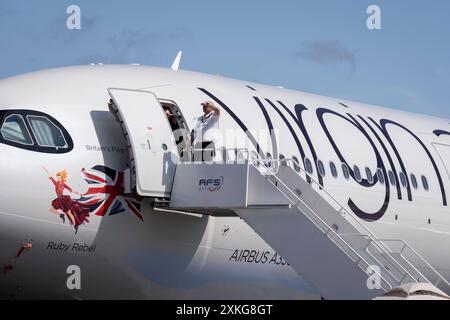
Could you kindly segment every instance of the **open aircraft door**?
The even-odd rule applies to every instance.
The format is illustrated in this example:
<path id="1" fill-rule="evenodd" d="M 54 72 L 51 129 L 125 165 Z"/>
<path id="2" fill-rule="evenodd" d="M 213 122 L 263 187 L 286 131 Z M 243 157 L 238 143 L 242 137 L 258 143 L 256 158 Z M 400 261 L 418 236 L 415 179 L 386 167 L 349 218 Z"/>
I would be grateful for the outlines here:
<path id="1" fill-rule="evenodd" d="M 130 159 L 129 179 L 125 178 L 125 193 L 136 193 L 141 196 L 148 197 L 170 197 L 176 167 L 179 157 L 173 132 L 160 102 L 154 93 L 148 91 L 113 88 L 109 88 L 108 92 L 112 99 L 111 108 L 121 125 L 128 144 Z"/>

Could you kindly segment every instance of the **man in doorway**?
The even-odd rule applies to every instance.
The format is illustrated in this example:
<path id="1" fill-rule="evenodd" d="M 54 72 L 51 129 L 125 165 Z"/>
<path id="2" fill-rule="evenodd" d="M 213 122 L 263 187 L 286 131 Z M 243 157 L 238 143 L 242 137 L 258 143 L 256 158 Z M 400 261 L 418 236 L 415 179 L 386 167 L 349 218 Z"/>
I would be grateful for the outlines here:
<path id="1" fill-rule="evenodd" d="M 192 142 L 195 150 L 200 151 L 201 156 L 200 157 L 196 151 L 194 154 L 194 161 L 209 161 L 213 160 L 218 142 L 218 137 L 220 114 L 220 108 L 215 105 L 212 101 L 206 101 L 201 104 L 203 111 L 203 115 L 198 118 L 192 135 Z"/>

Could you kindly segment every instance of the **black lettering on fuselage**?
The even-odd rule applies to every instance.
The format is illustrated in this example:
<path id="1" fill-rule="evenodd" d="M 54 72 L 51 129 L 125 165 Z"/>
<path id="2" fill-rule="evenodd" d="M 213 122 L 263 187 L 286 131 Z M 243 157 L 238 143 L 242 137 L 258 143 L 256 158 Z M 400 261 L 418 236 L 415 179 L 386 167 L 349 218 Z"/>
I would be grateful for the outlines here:
<path id="1" fill-rule="evenodd" d="M 354 181 L 364 187 L 368 188 L 374 186 L 378 181 L 378 177 L 375 175 L 372 183 L 363 178 L 360 183 L 356 177 L 353 168 L 347 161 L 342 154 L 335 142 L 326 125 L 324 118 L 324 114 L 330 114 L 345 120 L 350 124 L 355 127 L 370 144 L 376 157 L 377 167 L 381 169 L 387 182 L 387 172 L 382 158 L 377 148 L 372 139 L 358 121 L 348 113 L 346 117 L 334 111 L 320 107 L 316 112 L 319 122 L 328 139 L 340 161 L 348 166 L 350 174 Z M 365 220 L 372 221 L 378 220 L 386 213 L 390 199 L 390 189 L 388 183 L 385 183 L 385 197 L 381 207 L 378 211 L 371 213 L 366 212 L 359 208 L 351 198 L 348 199 L 348 204 L 351 210 L 359 217 Z"/>
<path id="2" fill-rule="evenodd" d="M 369 117 L 370 122 L 360 115 L 353 116 L 349 112 L 344 115 L 326 108 L 317 108 L 315 112 L 318 120 L 328 140 L 340 161 L 348 166 L 351 178 L 362 187 L 369 188 L 378 183 L 378 176 L 374 175 L 372 183 L 363 178 L 360 182 L 356 179 L 353 168 L 349 165 L 336 144 L 325 123 L 324 115 L 329 114 L 343 119 L 358 130 L 371 146 L 376 157 L 377 169 L 381 170 L 384 177 L 385 196 L 381 207 L 375 212 L 366 212 L 359 208 L 350 197 L 347 203 L 352 211 L 359 217 L 368 221 L 375 221 L 381 218 L 387 211 L 390 201 L 390 186 L 387 170 L 382 157 L 376 145 L 362 124 L 368 128 L 382 149 L 387 158 L 396 181 L 397 198 L 402 201 L 401 183 L 392 157 L 385 143 L 375 129 L 379 130 L 393 150 L 403 172 L 407 179 L 407 193 L 409 202 L 413 200 L 407 170 L 397 149 L 387 129 L 387 125 L 395 125 L 409 133 L 421 146 L 431 161 L 440 185 L 443 205 L 447 206 L 446 193 L 439 170 L 431 154 L 424 143 L 410 130 L 404 126 L 391 120 L 381 119 L 379 124 Z M 313 158 L 317 173 L 318 171 L 318 157 L 312 141 L 303 121 L 303 113 L 310 110 L 302 104 L 295 104 L 294 109 L 295 113 L 279 100 L 277 102 L 281 109 L 269 99 L 264 99 L 283 121 L 295 142 L 302 159 L 301 163 L 305 166 L 306 152 L 287 115 L 288 115 L 301 131 L 303 137 L 306 141 Z M 260 157 L 264 159 L 266 154 L 248 128 L 230 108 L 206 89 L 200 88 L 198 89 L 215 101 L 234 119 L 237 124 L 245 133 L 257 151 Z M 254 100 L 259 107 L 265 119 L 272 141 L 272 152 L 278 155 L 278 144 L 273 134 L 274 126 L 261 98 L 254 96 Z M 241 251 L 237 261 L 245 260 L 251 255 L 249 251 Z M 450 132 L 442 130 L 435 130 L 434 134 L 439 137 L 441 135 L 450 135 Z M 324 183 L 321 175 L 317 174 L 319 182 L 323 187 Z M 264 253 L 260 261 L 264 261 L 269 258 Z M 250 259 L 258 259 L 258 254 Z M 349 107 L 341 103 L 345 107 Z"/>
<path id="3" fill-rule="evenodd" d="M 283 121 L 290 132 L 292 137 L 294 140 L 301 157 L 301 162 L 303 163 L 303 167 L 305 167 L 305 163 L 306 155 L 302 145 L 299 139 L 292 126 L 286 117 L 274 103 L 268 99 L 265 100 L 269 103 L 269 104 L 278 114 Z M 311 182 L 311 178 L 307 175 L 307 182 L 309 183 Z"/>
<path id="4" fill-rule="evenodd" d="M 420 145 L 425 152 L 431 163 L 433 167 L 436 174 L 441 192 L 442 200 L 444 206 L 447 206 L 447 202 L 446 193 L 442 178 L 436 163 L 428 149 L 421 139 L 410 130 L 401 124 L 391 120 L 385 119 L 381 119 L 379 128 L 383 133 L 393 149 L 396 155 L 408 182 L 408 196 L 411 201 L 411 191 L 407 172 L 400 155 L 387 129 L 387 125 L 392 125 L 402 129 L 413 137 Z M 374 122 L 372 118 L 369 119 Z"/>
<path id="5" fill-rule="evenodd" d="M 319 172 L 318 163 L 318 157 L 311 139 L 310 138 L 308 131 L 307 131 L 303 121 L 302 113 L 308 110 L 303 104 L 298 104 L 294 106 L 295 111 L 295 115 L 287 108 L 285 104 L 280 101 L 278 102 L 283 108 L 291 117 L 298 126 L 302 133 L 308 145 L 313 158 L 314 164 L 316 168 L 315 172 Z M 318 175 L 318 181 L 321 186 L 323 186 L 323 177 L 320 175 Z"/>
<path id="6" fill-rule="evenodd" d="M 373 135 L 374 135 L 381 146 L 389 162 L 392 173 L 393 172 L 396 183 L 395 182 L 397 192 L 397 196 L 400 201 L 402 199 L 402 195 L 401 191 L 400 184 L 396 168 L 392 158 L 385 144 L 379 135 L 375 130 L 370 124 L 370 123 L 361 116 L 358 116 L 371 131 Z M 388 179 L 385 175 L 385 180 L 387 184 L 389 184 Z"/>

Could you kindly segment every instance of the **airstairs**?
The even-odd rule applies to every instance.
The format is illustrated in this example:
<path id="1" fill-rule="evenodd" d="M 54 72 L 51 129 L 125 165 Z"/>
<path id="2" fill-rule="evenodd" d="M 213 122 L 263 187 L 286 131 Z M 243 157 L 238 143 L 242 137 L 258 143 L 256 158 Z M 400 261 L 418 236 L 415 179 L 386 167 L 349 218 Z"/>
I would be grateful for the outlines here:
<path id="1" fill-rule="evenodd" d="M 387 291 L 402 284 L 420 282 L 431 284 L 450 294 L 450 284 L 416 251 L 402 240 L 380 239 L 369 230 L 363 222 L 341 204 L 294 160 L 264 160 L 252 158 L 247 150 L 234 150 L 217 149 L 212 163 L 194 161 L 180 160 L 173 130 L 167 119 L 166 113 L 155 93 L 149 91 L 120 88 L 108 88 L 111 99 L 108 106 L 121 126 L 130 151 L 130 167 L 125 172 L 124 193 L 162 201 L 154 201 L 155 209 L 184 212 L 209 213 L 229 211 L 238 215 L 269 245 L 281 255 L 299 275 L 317 287 L 325 298 L 346 299 L 364 299 L 377 297 Z M 192 159 L 199 150 L 193 150 L 188 158 Z"/>
<path id="2" fill-rule="evenodd" d="M 325 298 L 334 299 L 368 299 L 376 297 L 400 285 L 408 283 L 430 283 L 446 292 L 450 292 L 450 284 L 420 254 L 404 241 L 399 239 L 380 239 L 365 226 L 362 221 L 342 205 L 323 187 L 292 159 L 270 160 L 251 159 L 236 150 L 241 156 L 231 160 L 228 156 L 221 157 L 226 160 L 215 163 L 191 162 L 182 162 L 177 165 L 170 200 L 169 209 L 185 211 L 230 209 L 237 213 L 252 229 L 286 260 L 297 273 L 317 287 Z"/>

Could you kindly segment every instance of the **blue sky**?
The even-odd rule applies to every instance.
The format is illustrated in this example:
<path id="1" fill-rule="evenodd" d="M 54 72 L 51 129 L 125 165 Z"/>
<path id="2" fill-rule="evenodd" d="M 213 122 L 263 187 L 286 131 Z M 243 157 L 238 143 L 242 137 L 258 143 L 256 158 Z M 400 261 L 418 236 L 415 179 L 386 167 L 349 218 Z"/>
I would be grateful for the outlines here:
<path id="1" fill-rule="evenodd" d="M 115 63 L 135 63 L 169 67 L 178 50 L 184 50 L 182 68 L 295 89 L 450 118 L 450 24 L 448 20 L 450 5 L 449 0 L 371 0 L 317 0 L 267 1 L 263 0 L 229 1 L 203 0 L 180 1 L 168 0 L 164 1 L 48 0 L 2 0 L 0 4 L 1 78 L 26 72 L 64 65 L 86 64 L 92 62 Z M 80 5 L 82 12 L 82 30 L 70 31 L 66 28 L 66 8 L 72 4 Z M 366 9 L 371 4 L 380 5 L 382 12 L 382 30 L 371 31 L 366 28 Z"/>

